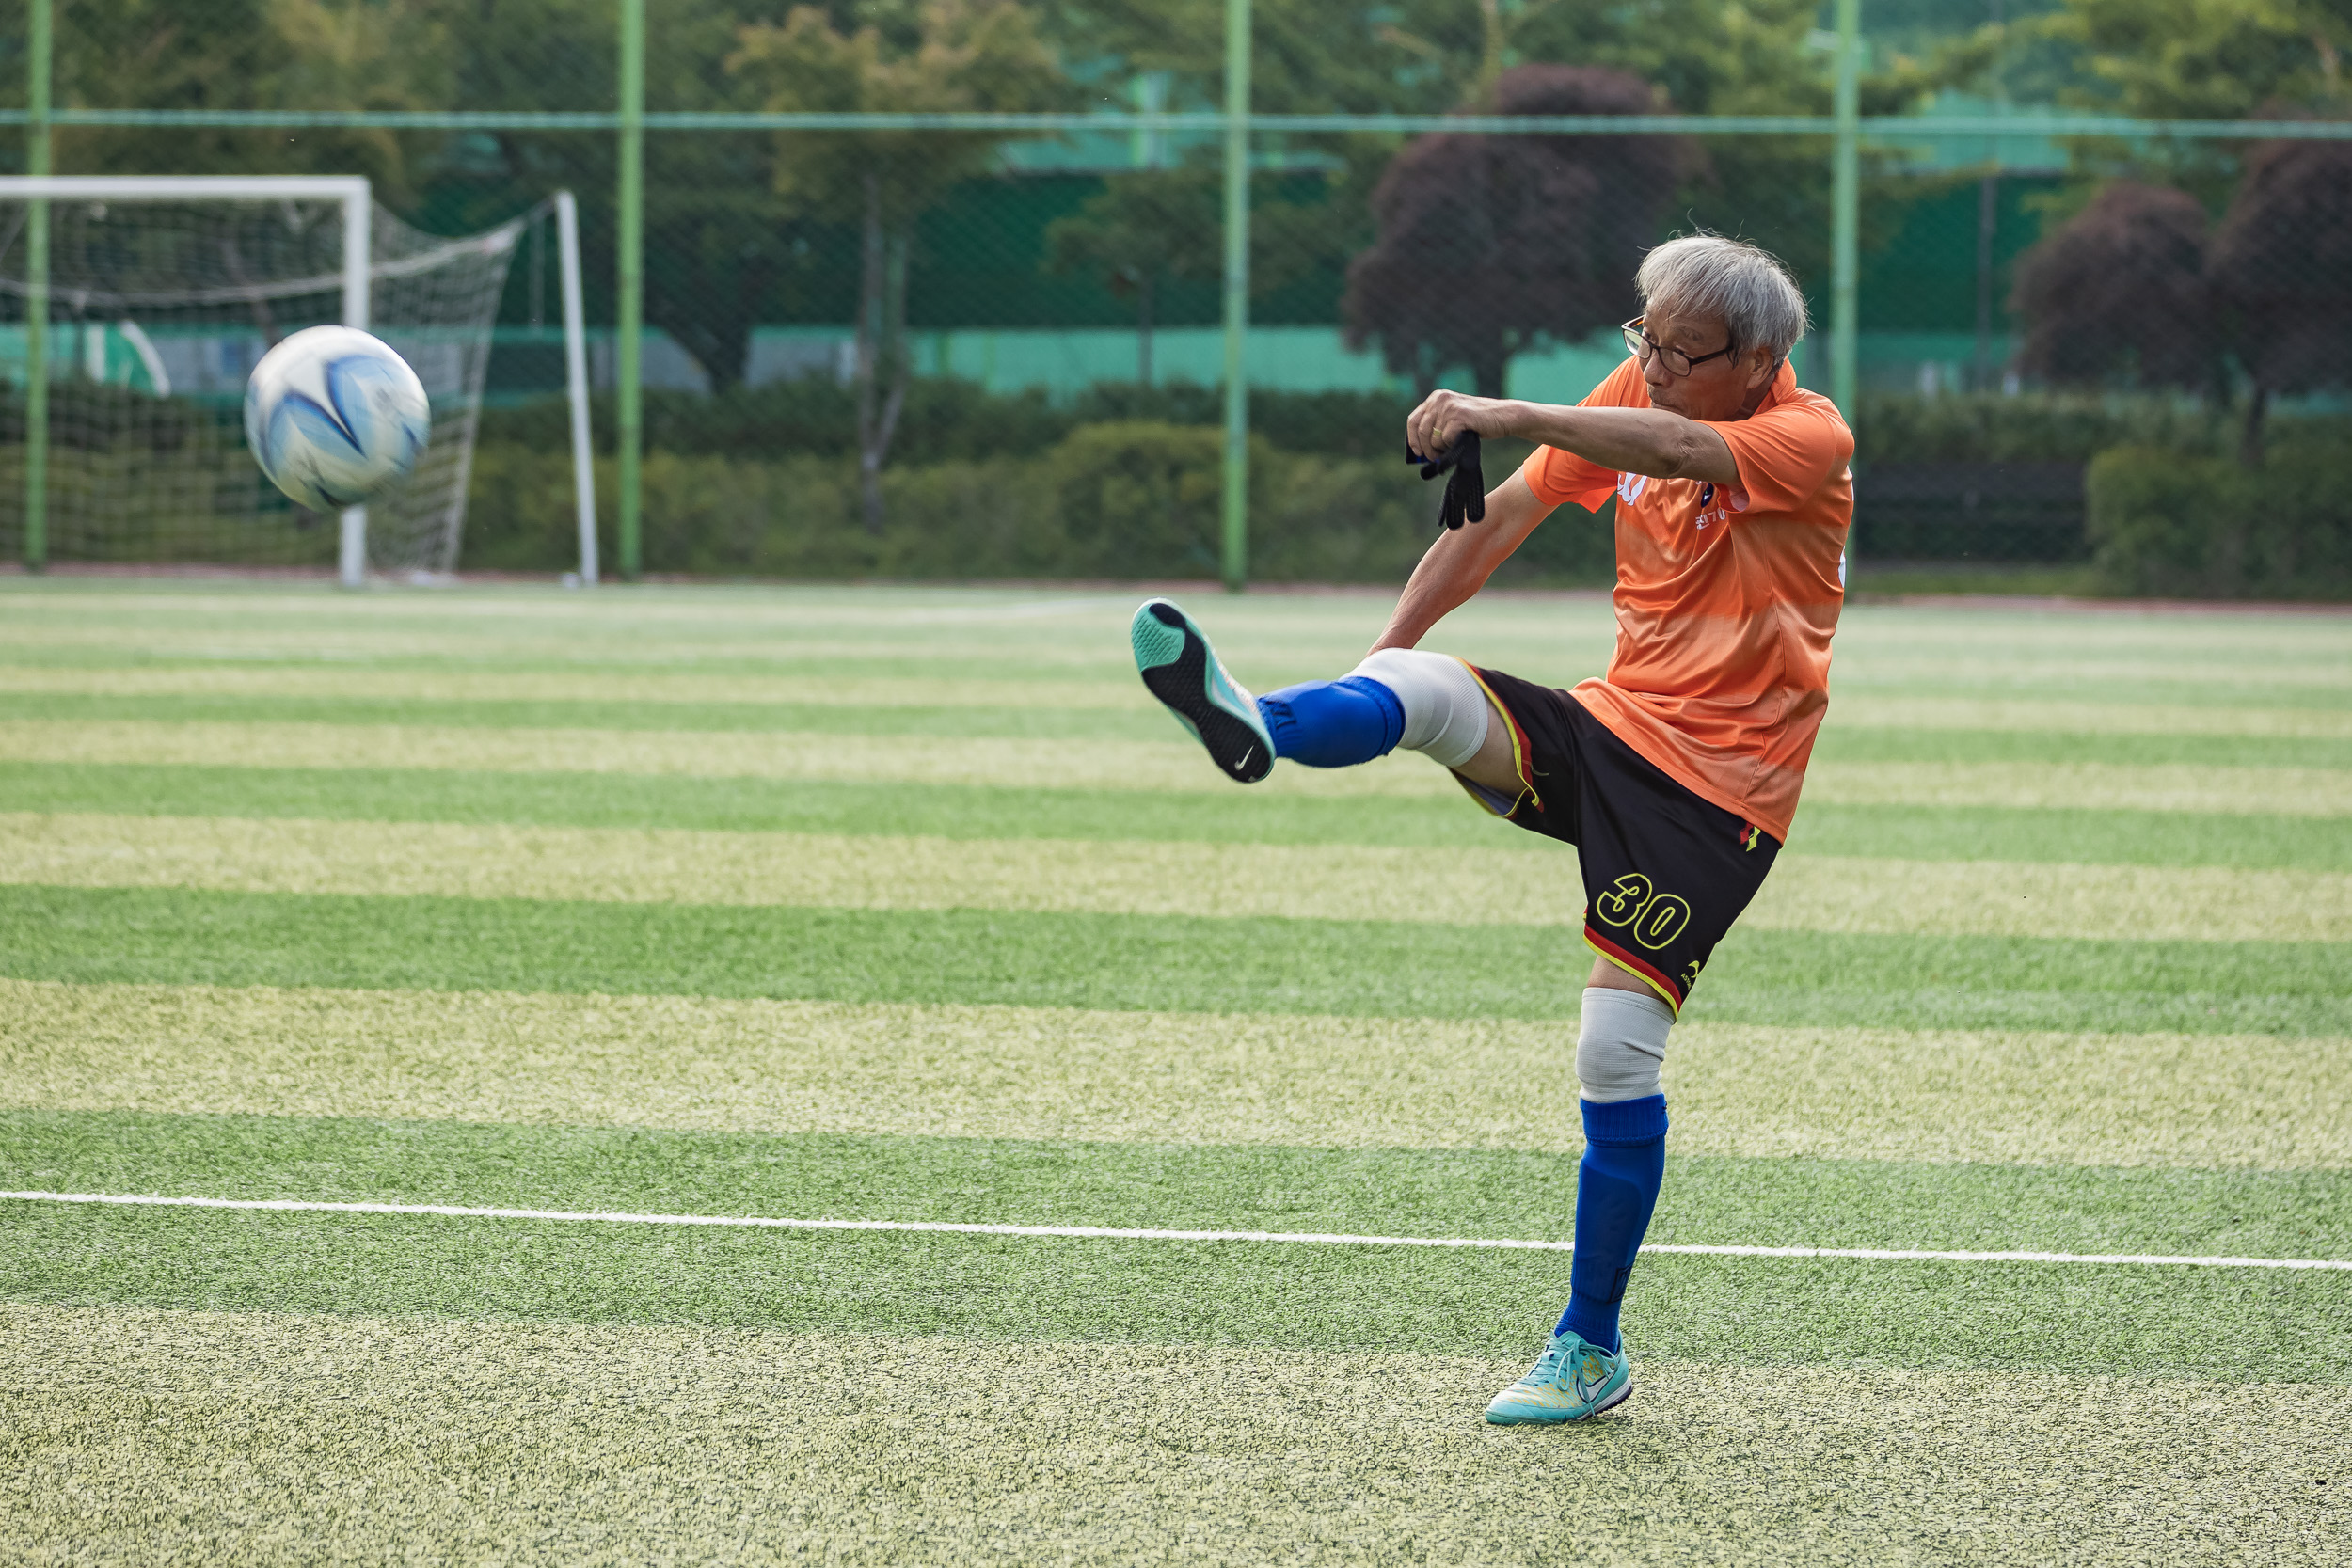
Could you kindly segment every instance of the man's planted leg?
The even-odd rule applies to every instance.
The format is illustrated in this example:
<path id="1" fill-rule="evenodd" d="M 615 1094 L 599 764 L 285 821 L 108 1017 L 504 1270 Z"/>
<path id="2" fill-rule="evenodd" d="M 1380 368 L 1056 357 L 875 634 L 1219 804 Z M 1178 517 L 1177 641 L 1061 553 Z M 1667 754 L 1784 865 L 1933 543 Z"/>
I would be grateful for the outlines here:
<path id="1" fill-rule="evenodd" d="M 1318 768 L 1347 767 L 1373 760 L 1399 747 L 1418 751 L 1447 767 L 1461 767 L 1478 754 L 1487 736 L 1491 711 L 1485 689 L 1459 660 L 1416 650 L 1384 649 L 1365 658 L 1352 673 L 1335 680 L 1304 682 L 1255 699 L 1225 672 L 1200 627 L 1168 600 L 1152 600 L 1137 610 L 1130 636 L 1144 682 L 1237 782 L 1263 779 L 1278 755 Z"/>
<path id="2" fill-rule="evenodd" d="M 1657 997 L 1610 986 L 1591 986 L 1584 992 L 1577 1063 L 1587 1147 L 1580 1167 L 1570 1299 L 1545 1354 L 1531 1371 L 1490 1402 L 1486 1419 L 1497 1424 L 1575 1420 L 1610 1408 L 1629 1396 L 1631 1379 L 1618 1327 L 1623 1296 L 1662 1183 L 1666 1109 L 1660 1074 L 1674 1012 Z"/>

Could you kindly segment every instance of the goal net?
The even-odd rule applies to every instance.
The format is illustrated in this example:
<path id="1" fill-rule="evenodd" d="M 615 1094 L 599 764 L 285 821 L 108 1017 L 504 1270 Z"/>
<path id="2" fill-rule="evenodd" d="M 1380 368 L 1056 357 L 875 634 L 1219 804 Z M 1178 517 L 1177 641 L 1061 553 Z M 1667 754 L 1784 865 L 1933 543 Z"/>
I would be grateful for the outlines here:
<path id="1" fill-rule="evenodd" d="M 135 180 L 106 193 L 46 198 L 46 290 L 39 289 L 40 231 L 28 196 L 0 184 L 0 550 L 21 556 L 30 516 L 38 512 L 50 561 L 325 565 L 338 562 L 343 521 L 298 507 L 262 476 L 245 446 L 241 400 L 252 366 L 278 340 L 308 325 L 346 321 L 366 325 L 410 362 L 432 402 L 432 439 L 414 474 L 365 514 L 365 564 L 380 572 L 444 574 L 457 565 L 472 449 L 498 303 L 525 218 L 462 239 L 424 234 L 365 198 L 363 181 L 285 181 L 286 194 L 217 195 L 195 181 Z M 45 485 L 26 486 L 31 301 L 45 291 L 47 328 L 40 347 L 46 381 Z"/>

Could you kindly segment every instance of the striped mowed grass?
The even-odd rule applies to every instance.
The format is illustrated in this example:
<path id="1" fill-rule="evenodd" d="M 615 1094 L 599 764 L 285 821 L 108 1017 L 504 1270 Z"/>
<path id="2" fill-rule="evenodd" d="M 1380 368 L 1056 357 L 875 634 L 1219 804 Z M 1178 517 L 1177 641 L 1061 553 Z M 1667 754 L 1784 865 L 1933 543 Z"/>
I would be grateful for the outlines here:
<path id="1" fill-rule="evenodd" d="M 56 581 L 0 589 L 0 1190 L 1035 1226 L 1564 1239 L 1580 1147 L 1570 1061 L 1581 956 L 1573 852 L 1487 819 L 1419 758 L 1233 788 L 1149 705 L 1125 660 L 1130 594 L 887 591 L 386 594 Z M 0 1533 L 36 1560 L 548 1560 L 2340 1562 L 2352 1548 L 2352 1275 L 2215 1268 L 1653 1256 L 1628 1301 L 1640 1392 L 1607 1419 L 1549 1433 L 1483 1427 L 1484 1400 L 1533 1356 L 1567 1285 L 1564 1254 L 890 1232 L 727 1231 L 405 1215 L 144 1209 L 0 1202 Z M 1807 802 L 1763 899 L 1711 963 L 1675 1037 L 1662 1243 L 2352 1260 L 2352 619 L 2295 615 L 1856 606 L 1847 613 Z M 1264 688 L 1352 664 L 1388 601 L 1339 594 L 1200 603 L 1238 676 Z M 1564 685 L 1604 664 L 1613 626 L 1603 599 L 1524 597 L 1470 606 L 1431 645 Z"/>

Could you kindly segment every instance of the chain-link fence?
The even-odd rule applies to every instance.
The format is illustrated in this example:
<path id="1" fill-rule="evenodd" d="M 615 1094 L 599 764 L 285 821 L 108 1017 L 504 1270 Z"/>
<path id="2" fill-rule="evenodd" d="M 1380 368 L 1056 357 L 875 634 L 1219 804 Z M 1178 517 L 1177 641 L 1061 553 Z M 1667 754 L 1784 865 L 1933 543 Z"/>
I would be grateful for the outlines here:
<path id="1" fill-rule="evenodd" d="M 624 3 L 260 7 L 64 3 L 55 16 L 50 144 L 59 172 L 363 172 L 406 222 L 441 235 L 486 231 L 565 186 L 580 192 L 606 549 L 663 573 L 930 578 L 1213 577 L 1229 564 L 1223 386 L 1231 345 L 1218 7 L 1025 6 L 1005 0 L 786 10 L 697 0 L 655 7 L 644 45 L 642 207 L 626 204 Z M 2325 116 L 2261 125 L 2066 119 L 2063 82 L 2030 103 L 1970 101 L 1907 63 L 1865 73 L 1851 388 L 1861 578 L 2255 594 L 2345 592 L 2352 577 L 2341 467 L 2352 303 L 2352 145 Z M 1744 89 L 1707 76 L 1708 7 L 1644 55 L 1605 18 L 1552 8 L 1399 6 L 1388 21 L 1300 2 L 1260 6 L 1247 197 L 1248 572 L 1254 580 L 1396 580 L 1427 544 L 1436 510 L 1397 450 L 1404 412 L 1431 387 L 1574 402 L 1616 364 L 1640 251 L 1695 226 L 1755 240 L 1786 260 L 1816 306 L 1817 328 L 1793 357 L 1804 385 L 1834 387 L 1831 55 L 1796 8 L 1741 44 Z M 552 233 L 529 222 L 500 301 L 461 562 L 475 569 L 562 570 L 575 559 Z M 1527 583 L 1604 581 L 1613 557 L 1607 528 L 1565 517 L 1538 531 L 1505 574 Z M 186 522 L 154 531 L 155 556 L 219 554 Z M 28 120 L 27 73 L 0 60 L 0 110 Z M 642 468 L 629 459 L 623 383 L 642 387 Z M 631 334 L 624 273 L 642 255 L 643 326 Z"/>

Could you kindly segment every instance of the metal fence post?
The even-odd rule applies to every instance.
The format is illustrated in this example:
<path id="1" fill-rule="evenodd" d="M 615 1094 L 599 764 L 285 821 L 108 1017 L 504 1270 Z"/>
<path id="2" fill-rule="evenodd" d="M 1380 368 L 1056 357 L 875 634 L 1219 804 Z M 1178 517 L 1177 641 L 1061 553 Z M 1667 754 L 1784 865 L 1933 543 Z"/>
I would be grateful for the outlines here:
<path id="1" fill-rule="evenodd" d="M 1249 124 L 1251 27 L 1250 0 L 1227 0 L 1224 190 L 1224 405 L 1222 577 L 1228 591 L 1241 592 L 1248 576 L 1248 423 L 1245 356 L 1248 320 L 1249 256 Z"/>
<path id="2" fill-rule="evenodd" d="M 1832 399 L 1850 424 L 1857 420 L 1858 265 L 1859 12 L 1859 0 L 1836 0 L 1837 53 L 1835 103 L 1836 129 L 1833 177 Z M 1850 525 L 1845 555 L 1849 564 L 1856 559 L 1857 530 Z"/>
<path id="3" fill-rule="evenodd" d="M 642 415 L 641 350 L 644 272 L 644 0 L 620 0 L 620 129 L 618 209 L 619 292 L 616 346 L 618 489 L 616 518 L 620 574 L 625 580 L 636 581 L 642 569 Z"/>
<path id="4" fill-rule="evenodd" d="M 26 215 L 27 281 L 25 299 L 25 402 L 23 562 L 27 572 L 43 572 L 48 559 L 46 505 L 48 442 L 47 316 L 50 299 L 50 248 L 49 206 L 45 197 L 30 198 Z M 52 173 L 51 90 L 52 47 L 52 0 L 30 0 L 26 173 L 44 177 Z"/>

